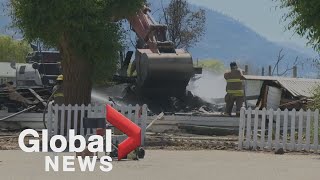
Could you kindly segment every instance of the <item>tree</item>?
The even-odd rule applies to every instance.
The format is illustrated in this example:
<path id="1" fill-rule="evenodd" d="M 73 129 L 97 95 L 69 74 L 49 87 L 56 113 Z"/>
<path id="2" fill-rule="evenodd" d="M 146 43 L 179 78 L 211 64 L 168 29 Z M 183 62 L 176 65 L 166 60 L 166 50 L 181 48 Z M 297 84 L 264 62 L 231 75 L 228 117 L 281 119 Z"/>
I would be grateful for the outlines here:
<path id="1" fill-rule="evenodd" d="M 297 56 L 295 60 L 292 64 L 293 65 L 289 65 L 288 61 L 287 63 L 286 61 L 286 68 L 281 71 L 283 72 L 279 72 L 280 64 L 281 63 L 285 60 L 284 57 L 285 59 L 285 54 L 283 54 L 283 50 L 282 48 L 279 52 L 277 60 L 275 66 L 273 67 L 272 74 L 270 75 L 275 76 L 273 75 L 279 76 L 283 76 L 287 75 L 288 72 L 293 70 L 299 66 L 297 65 L 304 65 L 302 64 L 304 63 L 299 61 L 299 57 Z"/>
<path id="2" fill-rule="evenodd" d="M 199 62 L 199 66 L 209 71 L 213 72 L 217 74 L 222 74 L 225 70 L 225 68 L 223 62 L 218 60 L 213 60 L 207 59 L 209 60 L 202 60 Z"/>
<path id="3" fill-rule="evenodd" d="M 171 0 L 167 7 L 162 7 L 163 13 L 162 11 L 162 16 L 161 20 L 168 26 L 168 34 L 169 38 L 174 44 L 176 48 L 185 48 L 187 49 L 193 46 L 200 41 L 205 32 L 206 15 L 205 10 L 201 9 L 194 11 L 189 7 L 189 3 L 185 0 Z"/>
<path id="4" fill-rule="evenodd" d="M 8 36 L 0 36 L 0 62 L 13 62 L 21 63 L 25 62 L 28 52 L 32 51 L 32 50 L 29 44 L 25 41 L 21 40 L 22 41 L 15 40 L 12 38 Z"/>
<path id="5" fill-rule="evenodd" d="M 13 25 L 21 31 L 25 39 L 31 42 L 38 39 L 47 45 L 53 47 L 57 47 L 62 56 L 62 64 L 64 79 L 64 86 L 65 104 L 87 104 L 91 102 L 92 80 L 106 79 L 104 76 L 112 74 L 115 67 L 121 45 L 120 41 L 121 37 L 120 29 L 120 25 L 113 21 L 119 20 L 136 12 L 143 4 L 143 0 L 107 0 L 103 1 L 97 0 L 35 0 L 11 0 L 10 6 Z"/>
<path id="6" fill-rule="evenodd" d="M 320 50 L 320 13 L 319 15 L 320 7 L 320 1 L 318 0 L 272 0 L 280 3 L 278 7 L 288 10 L 289 12 L 283 17 L 285 21 L 289 21 L 289 23 L 286 29 L 293 30 L 298 34 L 301 36 L 306 37 L 309 41 L 308 43 L 313 46 L 313 48 L 319 52 Z"/>

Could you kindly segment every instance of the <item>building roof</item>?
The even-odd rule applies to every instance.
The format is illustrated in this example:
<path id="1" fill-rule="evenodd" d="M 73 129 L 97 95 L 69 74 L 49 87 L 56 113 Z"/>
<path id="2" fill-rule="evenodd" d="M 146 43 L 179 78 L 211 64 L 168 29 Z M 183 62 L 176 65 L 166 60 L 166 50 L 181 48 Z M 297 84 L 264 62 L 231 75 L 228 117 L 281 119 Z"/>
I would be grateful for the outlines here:
<path id="1" fill-rule="evenodd" d="M 281 86 L 290 92 L 293 96 L 298 97 L 312 97 L 313 95 L 313 90 L 320 86 L 320 79 L 313 79 L 297 78 L 293 78 L 270 76 L 258 76 L 246 75 L 245 78 L 247 80 L 266 81 L 274 81 L 278 82 Z"/>
<path id="2" fill-rule="evenodd" d="M 11 69 L 10 63 L 4 62 L 0 62 L 0 77 L 3 78 L 3 77 L 6 78 L 15 77 L 16 75 L 16 70 L 12 68 Z"/>

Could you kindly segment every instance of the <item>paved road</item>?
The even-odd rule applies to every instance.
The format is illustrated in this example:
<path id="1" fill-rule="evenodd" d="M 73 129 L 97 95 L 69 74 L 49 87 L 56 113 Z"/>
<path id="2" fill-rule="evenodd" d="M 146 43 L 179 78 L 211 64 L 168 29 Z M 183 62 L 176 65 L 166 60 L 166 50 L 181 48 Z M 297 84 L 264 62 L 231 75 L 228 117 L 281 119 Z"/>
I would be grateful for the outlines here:
<path id="1" fill-rule="evenodd" d="M 147 151 L 147 155 L 146 159 L 141 161 L 113 162 L 114 167 L 112 172 L 106 173 L 99 171 L 89 173 L 77 172 L 68 173 L 64 172 L 57 173 L 44 171 L 44 153 L 24 153 L 20 151 L 0 151 L 0 180 L 97 180 L 108 180 L 140 179 L 153 180 L 232 180 L 317 180 L 320 176 L 320 156 L 315 155 L 311 156 L 303 155 L 290 155 L 278 156 L 271 154 L 262 153 L 215 151 Z"/>

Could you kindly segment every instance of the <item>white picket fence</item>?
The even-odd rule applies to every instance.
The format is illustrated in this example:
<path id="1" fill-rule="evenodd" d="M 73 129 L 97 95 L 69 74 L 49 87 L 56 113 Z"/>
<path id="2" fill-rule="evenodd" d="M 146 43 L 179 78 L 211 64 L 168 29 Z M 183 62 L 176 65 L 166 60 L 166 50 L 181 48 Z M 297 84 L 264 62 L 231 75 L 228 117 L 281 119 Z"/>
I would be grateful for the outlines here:
<path id="1" fill-rule="evenodd" d="M 257 109 L 255 110 L 249 109 L 247 110 L 243 108 L 240 115 L 239 136 L 239 149 L 260 150 L 278 150 L 280 147 L 287 151 L 311 151 L 316 153 L 320 150 L 319 141 L 319 110 L 313 111 L 310 110 L 306 111 L 301 110 L 299 111 L 294 110 L 290 111 L 286 110 L 282 112 L 279 108 L 277 111 L 264 109 L 262 110 Z"/>
<path id="2" fill-rule="evenodd" d="M 48 108 L 48 112 L 47 125 L 49 139 L 50 138 L 55 135 L 65 135 L 68 139 L 69 133 L 65 134 L 70 129 L 74 129 L 77 134 L 84 136 L 88 134 L 96 134 L 96 129 L 85 129 L 83 126 L 83 118 L 106 118 L 106 104 L 92 104 L 87 106 L 83 105 L 80 106 L 78 105 L 73 106 L 69 105 L 67 106 L 63 105 L 61 106 L 49 104 Z M 145 140 L 146 127 L 147 119 L 147 105 L 140 106 L 138 105 L 134 106 L 130 105 L 126 106 L 122 106 L 112 105 L 118 111 L 140 127 L 141 129 L 141 145 L 144 146 Z M 59 114 L 62 122 L 67 122 L 66 128 L 64 123 L 61 122 L 60 129 L 58 123 L 58 116 Z M 124 140 L 126 137 L 125 135 L 122 139 Z M 80 117 L 80 125 L 79 122 L 79 115 Z"/>

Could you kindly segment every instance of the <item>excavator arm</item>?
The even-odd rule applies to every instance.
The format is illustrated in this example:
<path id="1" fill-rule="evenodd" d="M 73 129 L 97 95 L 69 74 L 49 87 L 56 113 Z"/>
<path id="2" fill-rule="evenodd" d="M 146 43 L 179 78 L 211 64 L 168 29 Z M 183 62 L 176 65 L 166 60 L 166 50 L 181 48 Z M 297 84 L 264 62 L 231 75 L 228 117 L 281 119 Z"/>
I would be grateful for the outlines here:
<path id="1" fill-rule="evenodd" d="M 127 18 L 133 30 L 141 43 L 138 43 L 135 55 L 135 60 L 133 65 L 136 69 L 137 73 L 137 81 L 138 87 L 144 95 L 149 95 L 153 96 L 156 95 L 175 96 L 184 95 L 188 84 L 191 78 L 195 73 L 193 65 L 193 61 L 191 55 L 183 49 L 175 49 L 173 42 L 167 40 L 167 26 L 159 24 L 154 20 L 150 14 L 151 10 L 145 6 L 133 16 Z"/>
<path id="2" fill-rule="evenodd" d="M 144 6 L 144 8 L 140 10 L 133 16 L 129 18 L 128 19 L 132 27 L 132 30 L 136 33 L 138 37 L 143 43 L 142 45 L 138 46 L 138 48 L 145 49 L 149 49 L 154 53 L 162 53 L 164 52 L 175 53 L 175 51 L 174 44 L 170 41 L 167 40 L 167 27 L 166 25 L 158 24 L 153 18 L 150 13 L 151 11 L 148 7 Z"/>

